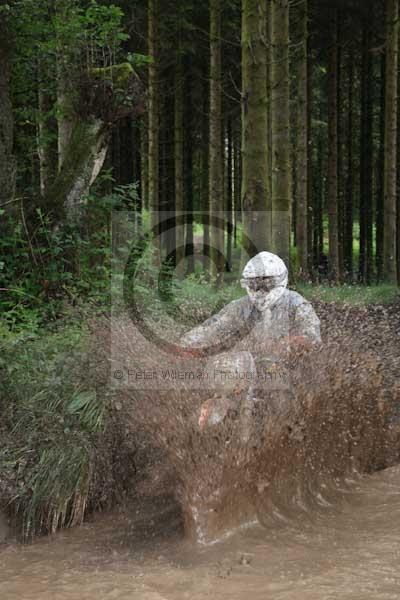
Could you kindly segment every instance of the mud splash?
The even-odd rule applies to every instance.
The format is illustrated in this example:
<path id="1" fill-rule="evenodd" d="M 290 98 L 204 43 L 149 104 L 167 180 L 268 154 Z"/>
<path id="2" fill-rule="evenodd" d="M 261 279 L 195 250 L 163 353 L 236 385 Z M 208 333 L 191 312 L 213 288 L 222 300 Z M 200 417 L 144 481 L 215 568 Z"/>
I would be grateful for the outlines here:
<path id="1" fill-rule="evenodd" d="M 132 433 L 145 430 L 148 434 L 149 446 L 162 448 L 165 464 L 172 473 L 175 496 L 182 508 L 187 537 L 203 543 L 212 543 L 225 537 L 236 528 L 258 520 L 268 526 L 278 518 L 282 521 L 320 510 L 332 504 L 345 486 L 346 479 L 396 464 L 400 456 L 400 391 L 397 376 L 400 363 L 398 306 L 388 309 L 339 309 L 333 305 L 320 305 L 319 311 L 323 325 L 324 347 L 316 351 L 292 357 L 288 365 L 291 378 L 290 393 L 283 398 L 279 391 L 271 395 L 260 417 L 261 443 L 242 445 L 235 416 L 225 420 L 223 427 L 200 433 L 198 425 L 200 407 L 210 394 L 209 390 L 182 388 L 161 392 L 154 390 L 135 392 L 123 391 L 119 396 Z M 133 345 L 128 324 L 121 326 L 121 347 L 132 361 L 147 358 L 149 368 L 160 360 L 146 344 L 136 339 Z M 198 368 L 198 364 L 187 361 L 186 370 Z M 172 366 L 176 359 L 169 357 Z M 124 348 L 124 339 L 130 343 Z"/>

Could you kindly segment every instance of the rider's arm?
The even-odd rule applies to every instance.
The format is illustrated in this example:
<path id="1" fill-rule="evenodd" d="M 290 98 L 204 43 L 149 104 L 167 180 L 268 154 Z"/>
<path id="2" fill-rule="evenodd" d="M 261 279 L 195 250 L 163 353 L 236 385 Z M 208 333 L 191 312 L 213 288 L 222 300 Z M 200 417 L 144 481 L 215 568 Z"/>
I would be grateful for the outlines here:
<path id="1" fill-rule="evenodd" d="M 320 322 L 311 304 L 308 301 L 304 300 L 296 306 L 295 311 L 294 320 L 291 327 L 290 336 L 291 345 L 295 346 L 307 346 L 311 347 L 321 343 L 320 326 Z"/>
<path id="2" fill-rule="evenodd" d="M 203 323 L 183 335 L 180 341 L 180 345 L 185 348 L 204 350 L 217 344 L 223 344 L 232 336 L 236 335 L 240 329 L 240 325 L 243 320 L 242 311 L 243 313 L 243 299 L 232 302 L 222 309 L 220 312 L 208 319 Z"/>

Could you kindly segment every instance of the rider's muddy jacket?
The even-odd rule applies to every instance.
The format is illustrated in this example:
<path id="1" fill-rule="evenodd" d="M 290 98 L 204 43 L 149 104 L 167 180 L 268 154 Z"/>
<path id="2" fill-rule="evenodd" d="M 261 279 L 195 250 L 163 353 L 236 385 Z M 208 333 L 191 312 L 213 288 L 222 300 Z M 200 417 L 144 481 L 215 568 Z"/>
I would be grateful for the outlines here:
<path id="1" fill-rule="evenodd" d="M 187 333 L 181 338 L 181 343 L 184 347 L 205 350 L 220 346 L 222 350 L 230 349 L 241 350 L 248 350 L 257 354 L 272 351 L 277 342 L 290 343 L 290 338 L 297 336 L 305 338 L 314 344 L 320 343 L 320 322 L 311 304 L 296 292 L 286 289 L 281 296 L 272 307 L 262 311 L 258 310 L 247 296 L 232 302 L 225 307 L 221 311 Z"/>

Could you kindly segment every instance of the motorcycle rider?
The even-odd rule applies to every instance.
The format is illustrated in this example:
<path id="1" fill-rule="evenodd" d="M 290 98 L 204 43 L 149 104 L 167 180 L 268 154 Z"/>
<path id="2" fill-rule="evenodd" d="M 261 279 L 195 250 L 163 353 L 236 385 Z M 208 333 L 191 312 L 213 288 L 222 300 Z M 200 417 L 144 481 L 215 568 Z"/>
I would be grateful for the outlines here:
<path id="1" fill-rule="evenodd" d="M 241 285 L 246 291 L 248 295 L 230 303 L 219 312 L 183 336 L 180 343 L 185 349 L 199 351 L 206 354 L 209 348 L 215 356 L 215 350 L 229 351 L 218 355 L 210 361 L 215 373 L 215 368 L 222 361 L 225 365 L 230 356 L 233 370 L 239 371 L 241 364 L 252 364 L 258 376 L 264 371 L 271 372 L 271 365 L 277 364 L 291 352 L 303 349 L 310 349 L 321 342 L 319 319 L 310 303 L 297 292 L 287 289 L 288 281 L 288 270 L 281 258 L 269 252 L 262 251 L 247 262 L 242 274 Z M 218 403 L 207 402 L 202 408 L 199 424 L 202 429 L 209 421 L 215 424 L 223 419 L 227 404 L 218 412 Z M 258 384 L 253 382 L 248 388 L 245 403 L 248 407 L 252 404 Z"/>
<path id="2" fill-rule="evenodd" d="M 276 255 L 265 251 L 258 254 L 248 261 L 242 273 L 241 286 L 246 290 L 247 295 L 229 304 L 218 313 L 190 331 L 181 338 L 181 346 L 205 351 L 219 343 L 223 347 L 225 343 L 240 342 L 244 341 L 258 353 L 267 346 L 276 345 L 280 342 L 289 343 L 292 347 L 304 346 L 309 347 L 320 342 L 320 322 L 311 304 L 296 292 L 288 289 L 288 273 L 285 263 Z"/>

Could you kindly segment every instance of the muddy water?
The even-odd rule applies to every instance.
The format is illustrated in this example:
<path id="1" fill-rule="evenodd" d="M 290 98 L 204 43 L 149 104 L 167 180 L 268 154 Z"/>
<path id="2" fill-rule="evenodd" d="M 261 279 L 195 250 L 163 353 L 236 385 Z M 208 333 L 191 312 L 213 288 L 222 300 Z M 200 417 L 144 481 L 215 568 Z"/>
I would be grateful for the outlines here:
<path id="1" fill-rule="evenodd" d="M 263 599 L 357 599 L 392 600 L 400 598 L 400 467 L 393 468 L 346 483 L 332 505 L 321 495 L 319 499 L 321 510 L 310 512 L 299 511 L 286 518 L 277 513 L 266 528 L 255 526 L 240 531 L 214 546 L 193 546 L 183 539 L 180 513 L 173 501 L 160 500 L 137 507 L 129 514 L 100 515 L 80 529 L 60 533 L 53 537 L 39 540 L 30 546 L 11 545 L 2 547 L 0 554 L 0 597 L 4 600 L 70 600 L 133 599 L 144 600 Z"/>

